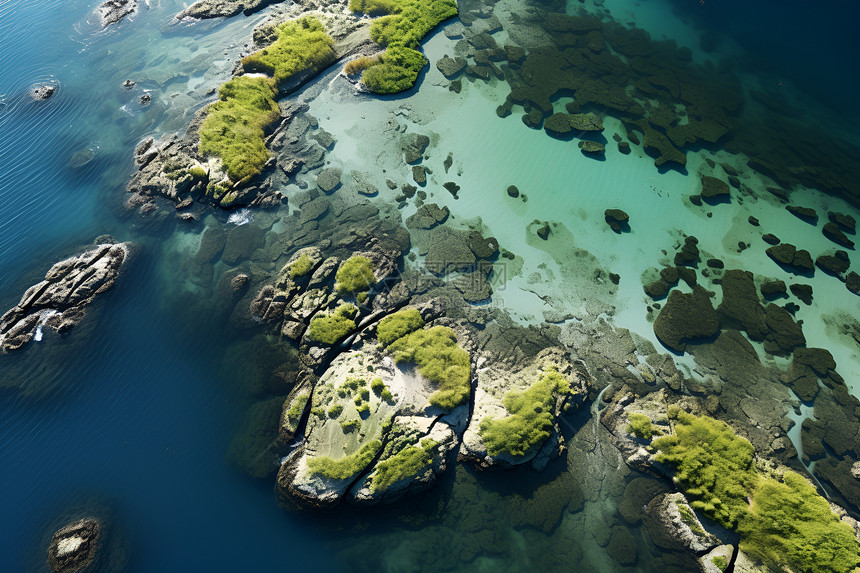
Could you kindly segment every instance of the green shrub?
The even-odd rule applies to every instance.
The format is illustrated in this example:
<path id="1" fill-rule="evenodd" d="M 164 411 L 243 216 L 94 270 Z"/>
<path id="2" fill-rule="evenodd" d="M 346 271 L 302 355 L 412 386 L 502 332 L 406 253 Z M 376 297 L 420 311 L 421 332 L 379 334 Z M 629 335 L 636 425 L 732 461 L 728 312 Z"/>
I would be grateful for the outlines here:
<path id="1" fill-rule="evenodd" d="M 443 326 L 436 326 L 429 329 L 415 331 L 395 341 L 389 346 L 397 363 L 412 362 L 416 364 L 422 376 L 437 385 L 439 389 L 430 396 L 430 403 L 449 411 L 457 406 L 467 402 L 470 394 L 470 363 L 469 354 L 457 345 L 454 330 Z"/>
<path id="2" fill-rule="evenodd" d="M 357 310 L 355 306 L 351 304 L 342 304 L 332 313 L 321 316 L 317 316 L 312 319 L 309 326 L 307 335 L 309 339 L 324 345 L 332 346 L 356 330 L 356 323 L 352 318 Z"/>
<path id="3" fill-rule="evenodd" d="M 712 558 L 712 563 L 721 571 L 725 571 L 728 567 L 729 563 L 727 559 L 721 555 L 719 555 Z"/>
<path id="4" fill-rule="evenodd" d="M 628 419 L 629 423 L 626 429 L 626 431 L 646 440 L 650 440 L 658 431 L 652 427 L 651 419 L 647 416 L 643 414 L 634 412 L 628 415 Z"/>
<path id="5" fill-rule="evenodd" d="M 366 401 L 369 400 L 370 395 L 370 391 L 366 388 L 362 388 L 358 391 L 362 399 Z"/>
<path id="6" fill-rule="evenodd" d="M 371 260 L 363 256 L 353 256 L 342 264 L 337 271 L 335 289 L 342 294 L 347 295 L 368 290 L 375 283 L 374 270 L 374 265 Z"/>
<path id="7" fill-rule="evenodd" d="M 392 402 L 393 400 L 393 396 L 391 392 L 388 388 L 384 388 L 380 396 L 381 399 L 386 402 Z"/>
<path id="8" fill-rule="evenodd" d="M 510 415 L 502 419 L 486 418 L 481 422 L 479 433 L 490 455 L 496 456 L 503 453 L 515 456 L 523 456 L 542 444 L 550 435 L 553 427 L 552 409 L 557 396 L 570 391 L 569 383 L 554 367 L 541 374 L 536 382 L 523 392 L 510 391 L 504 396 L 503 404 Z"/>
<path id="9" fill-rule="evenodd" d="M 356 409 L 359 415 L 363 418 L 365 414 L 369 414 L 370 407 L 368 403 L 366 402 L 362 402 L 361 404 L 356 407 Z"/>
<path id="10" fill-rule="evenodd" d="M 426 58 L 417 50 L 422 39 L 437 25 L 446 19 L 458 15 L 456 0 L 350 0 L 350 10 L 372 14 L 389 14 L 373 21 L 370 32 L 371 37 L 374 41 L 387 48 L 386 52 L 377 58 L 375 62 L 369 61 L 354 64 L 347 73 L 357 72 L 360 68 L 364 68 L 362 79 L 366 86 L 372 91 L 385 94 L 401 92 L 413 87 L 421 70 L 427 63 Z"/>
<path id="11" fill-rule="evenodd" d="M 288 269 L 290 276 L 294 279 L 300 278 L 308 274 L 314 267 L 313 260 L 308 254 L 302 254 L 301 256 L 290 264 Z"/>
<path id="12" fill-rule="evenodd" d="M 228 176 L 232 181 L 237 182 L 260 173 L 269 156 L 264 143 L 265 129 L 279 119 L 280 113 L 275 97 L 275 86 L 269 78 L 239 76 L 225 83 L 219 90 L 219 100 L 209 108 L 208 114 L 200 129 L 200 152 L 220 157 Z"/>
<path id="13" fill-rule="evenodd" d="M 324 476 L 333 479 L 347 479 L 353 477 L 367 467 L 382 446 L 381 440 L 374 440 L 362 446 L 359 451 L 338 460 L 335 460 L 329 457 L 319 457 L 309 459 L 307 463 L 309 469 L 312 473 Z"/>
<path id="14" fill-rule="evenodd" d="M 318 19 L 309 16 L 281 24 L 276 30 L 277 38 L 273 44 L 244 58 L 241 63 L 246 72 L 264 73 L 273 76 L 276 87 L 280 87 L 295 74 L 309 70 L 318 71 L 334 62 L 336 58 L 333 48 L 333 42 Z"/>
<path id="15" fill-rule="evenodd" d="M 329 408 L 328 413 L 329 418 L 335 418 L 339 416 L 342 412 L 344 408 L 342 404 L 336 403 Z"/>
<path id="16" fill-rule="evenodd" d="M 207 171 L 203 168 L 199 166 L 194 166 L 189 168 L 187 172 L 190 176 L 191 175 L 195 182 L 208 180 L 208 175 Z"/>
<path id="17" fill-rule="evenodd" d="M 354 75 L 362 73 L 363 71 L 379 62 L 381 56 L 375 56 L 371 57 L 367 56 L 363 56 L 347 62 L 344 68 L 344 72 L 348 75 Z"/>
<path id="18" fill-rule="evenodd" d="M 415 476 L 431 463 L 438 447 L 438 442 L 428 438 L 421 443 L 420 447 L 412 445 L 403 448 L 396 454 L 379 462 L 376 466 L 370 486 L 371 491 L 377 491 L 386 489 L 392 484 L 409 477 Z"/>
<path id="19" fill-rule="evenodd" d="M 342 429 L 344 433 L 349 433 L 355 431 L 359 428 L 361 424 L 359 420 L 352 420 L 348 421 L 344 421 L 340 423 Z"/>
<path id="20" fill-rule="evenodd" d="M 378 377 L 371 380 L 371 388 L 375 394 L 379 395 L 384 390 L 386 386 L 382 379 Z"/>
<path id="21" fill-rule="evenodd" d="M 360 395 L 359 396 L 355 396 L 354 401 L 353 399 L 355 405 L 358 406 L 362 405 L 364 402 L 364 401 Z"/>
<path id="22" fill-rule="evenodd" d="M 827 501 L 800 475 L 792 471 L 787 471 L 782 482 L 772 478 L 762 478 L 755 490 L 752 507 L 746 519 L 739 523 L 738 530 L 741 536 L 740 548 L 749 556 L 782 569 L 789 568 L 798 573 L 842 573 L 851 571 L 860 564 L 860 552 L 851 527 L 840 520 L 832 511 Z"/>
<path id="23" fill-rule="evenodd" d="M 383 46 L 399 45 L 415 49 L 419 47 L 421 41 L 437 24 L 458 14 L 456 0 L 395 0 L 399 11 L 375 20 L 371 26 L 370 35 L 373 40 Z"/>
<path id="24" fill-rule="evenodd" d="M 422 69 L 427 63 L 426 58 L 419 52 L 413 49 L 397 45 L 393 45 L 388 48 L 384 54 L 380 55 L 377 63 L 369 66 L 362 75 L 362 81 L 371 91 L 381 94 L 392 94 L 408 90 L 414 86 Z"/>
<path id="25" fill-rule="evenodd" d="M 748 440 L 736 435 L 726 423 L 707 417 L 697 417 L 674 408 L 669 414 L 675 418 L 675 434 L 655 439 L 652 444 L 658 451 L 656 460 L 674 467 L 677 478 L 691 502 L 692 507 L 703 512 L 706 516 L 728 528 L 734 528 L 740 520 L 746 517 L 748 512 L 747 496 L 757 481 L 757 471 L 754 465 L 754 449 Z"/>
<path id="26" fill-rule="evenodd" d="M 380 343 L 384 346 L 388 346 L 396 340 L 413 332 L 423 327 L 424 323 L 419 311 L 413 308 L 407 308 L 394 313 L 382 319 L 377 328 L 377 337 Z"/>
<path id="27" fill-rule="evenodd" d="M 286 416 L 289 422 L 294 426 L 298 424 L 304 411 L 305 407 L 310 396 L 307 394 L 301 394 L 295 398 Z"/>
<path id="28" fill-rule="evenodd" d="M 399 9 L 398 3 L 394 0 L 350 0 L 349 7 L 350 11 L 357 13 L 363 13 L 374 16 L 379 15 L 396 13 Z"/>

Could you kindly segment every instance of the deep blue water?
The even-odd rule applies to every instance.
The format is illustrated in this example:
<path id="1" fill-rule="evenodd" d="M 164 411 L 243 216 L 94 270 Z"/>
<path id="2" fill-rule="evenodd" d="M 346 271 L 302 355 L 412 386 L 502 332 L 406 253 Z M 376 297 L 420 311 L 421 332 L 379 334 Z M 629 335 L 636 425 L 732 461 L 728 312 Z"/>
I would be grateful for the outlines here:
<path id="1" fill-rule="evenodd" d="M 195 35 L 167 27 L 170 15 L 181 9 L 180 2 L 163 2 L 104 33 L 89 21 L 97 2 L 0 0 L 0 308 L 8 309 L 49 266 L 105 233 L 138 243 L 140 249 L 116 288 L 92 312 L 93 323 L 74 332 L 75 347 L 46 339 L 19 356 L 0 358 L 0 377 L 24 376 L 23 391 L 0 391 L 0 571 L 24 571 L 42 562 L 39 544 L 49 524 L 70 505 L 93 496 L 111 501 L 129 543 L 129 571 L 334 571 L 349 568 L 337 560 L 331 548 L 347 535 L 319 528 L 318 522 L 281 510 L 275 503 L 272 480 L 252 480 L 225 463 L 225 454 L 246 400 L 226 352 L 237 335 L 213 326 L 203 314 L 171 302 L 181 289 L 170 272 L 177 263 L 164 241 L 172 230 L 142 229 L 120 213 L 134 145 L 170 117 L 166 106 L 156 102 L 148 111 L 135 108 L 135 97 L 120 90 L 122 80 L 145 66 L 146 43 L 194 43 Z M 858 47 L 852 19 L 830 13 L 792 5 L 774 16 L 775 5 L 708 1 L 705 23 L 732 35 L 759 57 L 803 82 L 820 82 L 839 104 L 857 92 Z M 58 81 L 59 90 L 49 101 L 33 102 L 25 93 L 34 82 Z M 94 158 L 81 168 L 68 165 L 73 153 L 89 149 Z M 205 27 L 216 32 L 230 26 L 250 27 L 250 19 Z M 807 29 L 803 42 L 786 42 Z M 780 27 L 764 28 L 779 17 Z M 815 54 L 838 54 L 823 60 Z"/>

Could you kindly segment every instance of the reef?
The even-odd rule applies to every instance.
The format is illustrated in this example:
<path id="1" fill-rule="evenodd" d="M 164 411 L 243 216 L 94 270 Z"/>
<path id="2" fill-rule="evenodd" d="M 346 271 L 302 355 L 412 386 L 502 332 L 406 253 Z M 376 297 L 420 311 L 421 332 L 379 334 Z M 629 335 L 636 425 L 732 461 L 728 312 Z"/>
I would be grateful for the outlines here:
<path id="1" fill-rule="evenodd" d="M 136 0 L 107 0 L 98 6 L 98 11 L 101 24 L 103 28 L 121 21 L 124 17 L 133 13 L 137 10 L 138 4 Z"/>

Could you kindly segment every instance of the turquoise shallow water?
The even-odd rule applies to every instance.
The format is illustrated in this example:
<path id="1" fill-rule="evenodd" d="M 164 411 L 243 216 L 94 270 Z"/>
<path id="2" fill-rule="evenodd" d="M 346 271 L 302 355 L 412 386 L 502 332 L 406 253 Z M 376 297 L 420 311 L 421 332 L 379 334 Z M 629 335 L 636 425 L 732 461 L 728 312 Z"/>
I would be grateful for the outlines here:
<path id="1" fill-rule="evenodd" d="M 252 480 L 225 462 L 228 446 L 249 402 L 244 386 L 254 374 L 240 367 L 247 356 L 234 346 L 248 337 L 210 316 L 211 303 L 183 293 L 181 241 L 189 239 L 171 225 L 150 227 L 120 211 L 134 146 L 145 135 L 181 130 L 206 98 L 205 92 L 229 76 L 233 61 L 265 13 L 191 27 L 170 23 L 181 2 L 158 1 L 104 33 L 94 23 L 94 2 L 0 2 L 0 201 L 0 306 L 8 309 L 49 266 L 105 233 L 140 245 L 129 271 L 67 341 L 47 339 L 19 356 L 0 357 L 0 377 L 23 381 L 24 392 L 0 390 L 0 563 L 5 571 L 39 569 L 44 531 L 65 508 L 95 498 L 111 505 L 128 543 L 128 571 L 320 570 L 325 571 L 535 570 L 650 571 L 660 553 L 637 526 L 629 528 L 639 555 L 635 568 L 618 566 L 605 553 L 612 517 L 628 476 L 623 464 L 573 449 L 540 476 L 521 471 L 487 477 L 458 466 L 435 491 L 392 510 L 311 515 L 285 513 L 275 504 L 271 480 Z M 570 142 L 559 142 L 522 126 L 517 115 L 500 121 L 494 111 L 506 94 L 499 84 L 468 84 L 460 97 L 452 96 L 433 67 L 416 94 L 383 102 L 345 92 L 331 73 L 332 90 L 313 102 L 310 109 L 339 141 L 330 159 L 347 167 L 387 161 L 376 152 L 387 144 L 376 130 L 399 105 L 411 109 L 411 127 L 440 135 L 431 160 L 438 173 L 449 150 L 462 168 L 462 198 L 456 201 L 441 190 L 432 197 L 462 219 L 479 217 L 504 246 L 525 258 L 525 272 L 498 292 L 498 301 L 523 323 L 541 321 L 546 310 L 585 312 L 588 304 L 615 306 L 616 322 L 654 338 L 644 314 L 639 274 L 655 263 L 655 251 L 669 247 L 671 230 L 692 228 L 714 256 L 732 257 L 732 247 L 745 236 L 740 224 L 751 213 L 821 251 L 828 247 L 817 231 L 797 228 L 791 215 L 766 202 L 747 204 L 744 211 L 717 210 L 710 222 L 669 197 L 691 192 L 696 180 L 673 171 L 661 173 L 638 151 L 629 157 L 609 153 L 605 165 L 583 158 Z M 572 240 L 626 278 L 614 300 L 596 300 L 577 276 L 527 238 L 526 225 L 534 219 L 561 221 L 571 232 Z M 840 284 L 816 281 L 816 307 L 801 309 L 808 340 L 831 350 L 851 387 L 860 377 L 856 348 L 832 338 L 820 316 L 840 310 L 858 316 L 858 302 Z M 606 2 L 681 39 L 692 35 L 662 2 Z M 616 237 L 595 217 L 610 201 L 650 224 L 635 226 L 632 235 Z M 838 91 L 851 91 L 842 74 L 850 58 L 834 73 L 815 68 L 814 78 Z M 36 82 L 58 82 L 58 92 L 46 102 L 30 101 L 25 90 Z M 510 182 L 529 190 L 529 203 L 511 206 L 497 198 Z M 432 62 L 451 49 L 452 42 L 437 32 L 425 47 Z M 593 419 L 584 414 L 571 419 L 565 435 L 598 431 Z M 851 212 L 847 204 L 810 190 L 808 204 Z M 831 46 L 818 33 L 819 51 L 851 55 L 839 33 Z M 737 258 L 738 263 L 768 268 L 762 253 Z M 524 524 L 521 515 L 544 504 L 554 508 Z M 557 302 L 550 310 L 541 300 L 548 288 Z M 525 280 L 533 272 L 542 273 L 543 287 Z M 756 47 L 745 35 L 732 50 Z M 128 76 L 139 82 L 131 92 L 120 87 Z M 154 101 L 142 108 L 137 99 L 146 90 Z M 767 13 L 749 12 L 750 21 L 767 21 Z M 690 153 L 689 173 L 704 160 Z M 794 22 L 803 15 L 789 10 L 783 15 Z M 857 115 L 846 115 L 844 125 L 857 125 Z M 821 117 L 829 122 L 835 111 L 822 108 Z M 607 119 L 607 135 L 621 127 Z"/>

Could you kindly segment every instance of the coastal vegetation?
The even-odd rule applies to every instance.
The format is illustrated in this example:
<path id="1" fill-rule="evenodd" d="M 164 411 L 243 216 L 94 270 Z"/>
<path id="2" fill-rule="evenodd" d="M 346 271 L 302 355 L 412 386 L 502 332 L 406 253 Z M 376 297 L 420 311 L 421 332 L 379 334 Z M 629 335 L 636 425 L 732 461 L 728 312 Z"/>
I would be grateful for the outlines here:
<path id="1" fill-rule="evenodd" d="M 200 130 L 200 152 L 220 157 L 230 180 L 238 182 L 259 174 L 268 159 L 268 152 L 264 144 L 265 130 L 281 116 L 275 98 L 275 88 L 271 78 L 239 76 L 225 83 L 219 90 L 219 100 L 211 106 Z"/>
<path id="2" fill-rule="evenodd" d="M 736 530 L 741 536 L 740 548 L 751 557 L 770 567 L 806 573 L 818 572 L 833 573 L 851 571 L 860 564 L 860 548 L 849 525 L 840 521 L 832 511 L 829 504 L 801 475 L 789 470 L 782 475 L 773 475 L 756 467 L 753 446 L 745 439 L 735 434 L 727 424 L 706 416 L 698 417 L 672 406 L 668 415 L 674 422 L 675 434 L 653 440 L 652 446 L 658 450 L 656 460 L 670 465 L 675 469 L 676 479 L 692 502 L 691 506 L 725 527 Z"/>
<path id="3" fill-rule="evenodd" d="M 336 460 L 330 457 L 318 457 L 310 458 L 307 463 L 309 469 L 312 473 L 320 475 L 333 479 L 346 479 L 354 476 L 368 466 L 382 446 L 382 442 L 377 439 L 363 445 L 360 450 L 343 458 Z"/>
<path id="4" fill-rule="evenodd" d="M 319 20 L 313 17 L 304 17 L 296 20 L 285 22 L 276 28 L 277 38 L 273 44 L 242 59 L 242 65 L 245 72 L 254 73 L 263 73 L 271 76 L 279 89 L 296 74 L 307 71 L 316 72 L 333 63 L 336 58 L 333 47 L 334 43 Z"/>
<path id="5" fill-rule="evenodd" d="M 264 140 L 267 129 L 281 117 L 276 100 L 280 88 L 295 74 L 310 70 L 318 70 L 334 61 L 333 43 L 318 19 L 307 16 L 295 21 L 286 22 L 277 28 L 277 39 L 271 46 L 248 56 L 242 60 L 243 71 L 264 73 L 270 76 L 237 76 L 220 87 L 218 101 L 209 108 L 207 116 L 200 128 L 200 152 L 219 157 L 230 180 L 237 183 L 260 174 L 269 157 Z M 228 190 L 213 185 L 209 192 L 218 193 Z"/>
<path id="6" fill-rule="evenodd" d="M 424 322 L 418 310 L 413 308 L 398 311 L 382 319 L 377 328 L 377 338 L 383 346 L 388 346 L 398 339 L 411 333 L 423 327 Z"/>
<path id="7" fill-rule="evenodd" d="M 420 446 L 412 445 L 403 448 L 396 454 L 379 462 L 376 466 L 370 486 L 371 491 L 379 491 L 387 488 L 392 484 L 404 479 L 416 476 L 431 463 L 439 444 L 434 440 L 428 438 L 422 441 Z"/>
<path id="8" fill-rule="evenodd" d="M 634 412 L 628 415 L 628 422 L 627 431 L 639 437 L 650 441 L 654 434 L 658 433 L 658 430 L 652 427 L 651 419 L 647 416 L 641 413 Z"/>
<path id="9" fill-rule="evenodd" d="M 479 433 L 490 455 L 496 456 L 504 453 L 514 456 L 523 456 L 540 445 L 550 436 L 553 426 L 552 410 L 557 396 L 571 391 L 569 383 L 553 366 L 540 375 L 537 381 L 523 392 L 511 391 L 505 395 L 503 403 L 509 414 L 506 418 L 497 419 L 490 417 L 484 419 L 481 423 Z"/>
<path id="10" fill-rule="evenodd" d="M 313 260 L 308 254 L 303 254 L 289 265 L 289 273 L 291 278 L 296 279 L 300 278 L 308 274 L 313 268 Z"/>
<path id="11" fill-rule="evenodd" d="M 287 412 L 287 420 L 294 426 L 298 424 L 304 411 L 306 405 L 310 397 L 309 394 L 301 394 L 295 398 L 290 408 Z"/>
<path id="12" fill-rule="evenodd" d="M 327 346 L 332 346 L 356 330 L 356 324 L 354 318 L 358 309 L 352 303 L 346 303 L 341 305 L 331 313 L 314 317 L 310 323 L 307 336 L 311 340 Z"/>
<path id="13" fill-rule="evenodd" d="M 351 0 L 350 9 L 354 12 L 373 15 L 386 14 L 373 22 L 370 33 L 372 39 L 388 49 L 374 63 L 362 62 L 366 67 L 361 79 L 371 91 L 383 94 L 395 93 L 407 90 L 415 85 L 418 75 L 428 61 L 418 50 L 421 41 L 437 24 L 458 14 L 456 1 L 452 0 Z"/>
<path id="14" fill-rule="evenodd" d="M 415 363 L 423 377 L 437 385 L 439 389 L 430 396 L 430 403 L 448 411 L 467 402 L 470 394 L 470 361 L 469 354 L 458 346 L 456 335 L 452 329 L 444 326 L 435 326 L 429 329 L 418 330 L 396 340 L 389 346 L 397 363 Z"/>
<path id="15" fill-rule="evenodd" d="M 347 260 L 341 265 L 336 274 L 336 279 L 335 290 L 342 295 L 349 295 L 366 291 L 375 283 L 374 270 L 374 265 L 371 260 L 364 256 L 356 255 Z"/>

